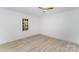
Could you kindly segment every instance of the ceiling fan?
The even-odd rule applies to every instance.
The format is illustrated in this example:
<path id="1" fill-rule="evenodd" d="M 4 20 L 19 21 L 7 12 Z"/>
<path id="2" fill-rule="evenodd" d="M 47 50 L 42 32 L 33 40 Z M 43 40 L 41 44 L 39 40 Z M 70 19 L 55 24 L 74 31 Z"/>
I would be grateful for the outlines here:
<path id="1" fill-rule="evenodd" d="M 38 7 L 44 12 L 45 12 L 49 10 L 52 10 L 54 8 L 52 7 Z"/>

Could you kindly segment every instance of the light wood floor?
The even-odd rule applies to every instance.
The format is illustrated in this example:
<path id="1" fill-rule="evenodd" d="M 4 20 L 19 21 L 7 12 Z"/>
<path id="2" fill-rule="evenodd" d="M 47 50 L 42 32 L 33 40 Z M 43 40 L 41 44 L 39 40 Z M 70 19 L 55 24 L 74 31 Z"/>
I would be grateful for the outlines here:
<path id="1" fill-rule="evenodd" d="M 36 35 L 34 36 L 22 39 L 15 41 L 4 44 L 0 45 L 0 51 L 3 52 L 75 52 L 79 51 L 79 46 L 73 43 L 68 42 L 60 40 L 53 38 L 48 37 L 43 35 Z"/>

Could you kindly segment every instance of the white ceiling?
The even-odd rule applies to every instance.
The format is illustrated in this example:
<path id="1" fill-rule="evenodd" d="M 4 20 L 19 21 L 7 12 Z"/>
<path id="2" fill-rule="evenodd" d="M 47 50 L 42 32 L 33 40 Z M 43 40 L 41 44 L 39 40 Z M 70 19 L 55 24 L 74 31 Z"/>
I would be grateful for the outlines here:
<path id="1" fill-rule="evenodd" d="M 76 7 L 53 7 L 55 8 L 46 12 L 42 12 L 42 10 L 37 7 L 5 7 L 5 9 L 7 9 L 19 12 L 24 13 L 26 13 L 27 15 L 27 13 L 40 16 L 44 14 L 50 14 L 53 13 L 51 14 L 62 12 L 72 10 L 78 8 Z"/>

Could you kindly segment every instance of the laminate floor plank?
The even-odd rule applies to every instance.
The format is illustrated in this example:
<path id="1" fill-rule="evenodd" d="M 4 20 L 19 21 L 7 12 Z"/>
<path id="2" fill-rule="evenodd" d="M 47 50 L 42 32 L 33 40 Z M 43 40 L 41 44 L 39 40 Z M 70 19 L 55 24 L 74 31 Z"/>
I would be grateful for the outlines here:
<path id="1" fill-rule="evenodd" d="M 79 46 L 76 44 L 62 40 L 56 39 L 57 38 L 52 38 L 47 36 L 41 35 L 40 34 L 38 35 L 33 36 L 26 38 L 21 39 L 14 41 L 10 42 L 0 45 L 0 52 L 79 52 Z"/>

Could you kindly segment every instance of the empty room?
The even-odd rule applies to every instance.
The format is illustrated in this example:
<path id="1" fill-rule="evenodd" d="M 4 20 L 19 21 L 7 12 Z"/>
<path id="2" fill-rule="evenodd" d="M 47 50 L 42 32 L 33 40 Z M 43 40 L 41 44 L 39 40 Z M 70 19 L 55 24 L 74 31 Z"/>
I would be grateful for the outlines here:
<path id="1" fill-rule="evenodd" d="M 77 7 L 0 7 L 0 52 L 79 52 L 79 8 Z"/>

